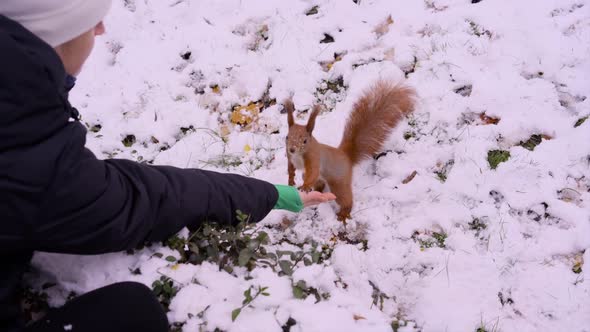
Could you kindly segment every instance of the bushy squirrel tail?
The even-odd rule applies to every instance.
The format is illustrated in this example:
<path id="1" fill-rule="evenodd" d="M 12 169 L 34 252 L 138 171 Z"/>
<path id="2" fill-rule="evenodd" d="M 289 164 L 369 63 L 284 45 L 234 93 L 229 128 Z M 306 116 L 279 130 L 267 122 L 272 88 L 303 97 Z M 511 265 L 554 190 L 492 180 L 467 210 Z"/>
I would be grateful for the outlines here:
<path id="1" fill-rule="evenodd" d="M 380 151 L 391 130 L 397 125 L 404 115 L 413 111 L 415 100 L 415 91 L 409 87 L 383 80 L 379 80 L 365 92 L 361 98 L 355 103 L 347 121 L 339 148 L 348 156 L 352 163 L 356 164 L 362 160 L 371 157 Z"/>

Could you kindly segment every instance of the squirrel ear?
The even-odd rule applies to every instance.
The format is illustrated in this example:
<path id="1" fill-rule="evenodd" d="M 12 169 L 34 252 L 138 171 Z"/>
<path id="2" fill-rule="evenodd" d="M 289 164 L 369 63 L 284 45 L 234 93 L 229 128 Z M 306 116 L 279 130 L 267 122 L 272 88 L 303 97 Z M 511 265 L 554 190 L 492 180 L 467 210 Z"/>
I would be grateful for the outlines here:
<path id="1" fill-rule="evenodd" d="M 318 105 L 314 105 L 311 113 L 306 126 L 306 129 L 308 133 L 312 133 L 313 129 L 314 129 L 316 117 L 317 117 L 320 111 L 320 106 Z"/>
<path id="2" fill-rule="evenodd" d="M 291 99 L 288 99 L 284 101 L 283 106 L 284 104 L 284 109 L 286 109 L 288 117 L 287 118 L 289 127 L 293 126 L 295 124 L 294 119 L 293 113 L 294 111 L 294 105 Z"/>

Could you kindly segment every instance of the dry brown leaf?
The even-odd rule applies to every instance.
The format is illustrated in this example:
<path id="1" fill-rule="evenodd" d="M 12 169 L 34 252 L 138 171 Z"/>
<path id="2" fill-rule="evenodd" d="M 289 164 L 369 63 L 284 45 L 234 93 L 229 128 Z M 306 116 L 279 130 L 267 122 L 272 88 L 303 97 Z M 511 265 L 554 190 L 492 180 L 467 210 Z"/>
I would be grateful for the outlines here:
<path id="1" fill-rule="evenodd" d="M 395 49 L 393 48 L 388 48 L 384 53 L 384 60 L 386 60 L 393 61 L 394 59 L 395 53 Z"/>
<path id="2" fill-rule="evenodd" d="M 287 217 L 283 217 L 279 225 L 279 228 L 284 231 L 286 230 L 293 224 L 293 220 L 292 220 Z"/>
<path id="3" fill-rule="evenodd" d="M 374 31 L 377 35 L 377 37 L 380 37 L 387 33 L 389 30 L 390 25 L 394 22 L 390 14 L 386 19 L 375 27 Z"/>
<path id="4" fill-rule="evenodd" d="M 360 315 L 355 314 L 354 313 L 353 318 L 355 321 L 362 320 L 366 320 L 366 318 Z"/>
<path id="5" fill-rule="evenodd" d="M 480 120 L 484 122 L 483 123 L 487 125 L 492 124 L 496 125 L 500 120 L 499 118 L 496 118 L 488 116 L 484 113 L 479 113 Z"/>
<path id="6" fill-rule="evenodd" d="M 413 180 L 416 175 L 417 175 L 417 171 L 414 170 L 411 174 L 402 181 L 403 184 L 406 184 Z"/>
<path id="7" fill-rule="evenodd" d="M 583 254 L 581 253 L 576 253 L 574 257 L 574 259 L 576 263 L 583 264 L 584 262 Z"/>
<path id="8" fill-rule="evenodd" d="M 219 134 L 222 138 L 226 138 L 231 132 L 231 131 L 230 127 L 226 124 L 221 124 L 219 128 Z"/>

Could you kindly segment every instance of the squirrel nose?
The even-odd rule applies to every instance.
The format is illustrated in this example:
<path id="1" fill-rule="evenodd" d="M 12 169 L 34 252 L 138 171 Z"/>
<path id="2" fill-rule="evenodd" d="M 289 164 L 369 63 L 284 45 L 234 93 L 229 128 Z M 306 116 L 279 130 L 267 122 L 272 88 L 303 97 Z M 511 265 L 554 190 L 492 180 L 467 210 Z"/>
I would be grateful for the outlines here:
<path id="1" fill-rule="evenodd" d="M 294 148 L 290 148 L 289 150 L 291 153 L 295 153 L 295 149 Z"/>

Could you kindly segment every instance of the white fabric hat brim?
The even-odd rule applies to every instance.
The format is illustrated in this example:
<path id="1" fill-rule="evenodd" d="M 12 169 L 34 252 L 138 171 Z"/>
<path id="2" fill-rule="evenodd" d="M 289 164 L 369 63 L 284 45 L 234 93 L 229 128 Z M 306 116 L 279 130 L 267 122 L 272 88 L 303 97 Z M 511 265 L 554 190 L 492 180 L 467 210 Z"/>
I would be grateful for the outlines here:
<path id="1" fill-rule="evenodd" d="M 104 19 L 111 7 L 111 0 L 96 0 L 44 1 L 40 1 L 35 4 L 25 4 L 30 1 L 22 0 L 8 1 L 0 0 L 0 12 L 10 18 L 18 22 L 53 47 L 60 45 L 77 37 L 95 27 L 98 23 Z M 53 6 L 58 8 L 51 8 Z"/>

